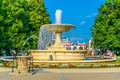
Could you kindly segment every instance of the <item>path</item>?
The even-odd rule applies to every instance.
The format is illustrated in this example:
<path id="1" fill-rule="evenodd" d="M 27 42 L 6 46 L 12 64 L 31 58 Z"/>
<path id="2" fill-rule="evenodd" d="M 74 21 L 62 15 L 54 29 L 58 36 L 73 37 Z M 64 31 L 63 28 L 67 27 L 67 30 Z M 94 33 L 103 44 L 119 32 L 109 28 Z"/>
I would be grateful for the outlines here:
<path id="1" fill-rule="evenodd" d="M 0 68 L 0 80 L 120 80 L 120 68 L 96 68 L 92 69 L 94 68 L 90 69 L 91 68 L 87 69 L 89 68 L 85 69 L 34 69 L 37 70 L 37 73 L 33 74 L 35 75 L 27 76 L 12 76 L 8 74 L 12 71 L 11 70 L 10 68 Z"/>

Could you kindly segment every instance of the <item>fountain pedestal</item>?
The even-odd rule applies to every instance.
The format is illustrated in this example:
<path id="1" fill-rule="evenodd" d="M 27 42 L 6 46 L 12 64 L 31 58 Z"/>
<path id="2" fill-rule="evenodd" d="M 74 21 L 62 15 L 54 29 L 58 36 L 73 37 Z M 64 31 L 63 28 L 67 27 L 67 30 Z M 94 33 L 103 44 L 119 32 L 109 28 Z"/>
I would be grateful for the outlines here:
<path id="1" fill-rule="evenodd" d="M 31 75 L 33 73 L 28 70 L 30 70 L 28 64 L 28 60 L 33 57 L 29 56 L 18 56 L 16 57 L 17 59 L 17 66 L 18 64 L 16 71 L 15 71 L 9 74 L 14 75 Z"/>
<path id="2" fill-rule="evenodd" d="M 56 33 L 56 39 L 55 44 L 48 48 L 48 50 L 66 50 L 65 46 L 62 44 L 60 36 L 61 33 Z"/>
<path id="3" fill-rule="evenodd" d="M 65 46 L 62 44 L 60 36 L 61 33 L 64 32 L 68 31 L 70 28 L 74 28 L 76 26 L 69 24 L 46 24 L 42 26 L 47 29 L 47 30 L 51 32 L 55 32 L 56 33 L 56 37 L 55 44 L 53 44 L 50 48 L 49 46 L 48 50 L 57 51 L 61 51 L 66 50 Z"/>

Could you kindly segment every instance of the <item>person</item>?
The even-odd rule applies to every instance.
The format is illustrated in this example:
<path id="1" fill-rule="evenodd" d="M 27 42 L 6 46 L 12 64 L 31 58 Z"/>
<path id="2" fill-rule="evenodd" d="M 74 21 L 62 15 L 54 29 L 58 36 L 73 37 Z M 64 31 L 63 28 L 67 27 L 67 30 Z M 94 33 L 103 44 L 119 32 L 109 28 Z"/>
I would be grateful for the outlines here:
<path id="1" fill-rule="evenodd" d="M 17 56 L 22 56 L 23 54 L 19 51 L 18 50 Z"/>
<path id="2" fill-rule="evenodd" d="M 28 54 L 27 50 L 24 54 L 26 57 Z"/>
<path id="3" fill-rule="evenodd" d="M 94 54 L 97 55 L 98 55 L 98 52 L 96 48 Z"/>
<path id="4" fill-rule="evenodd" d="M 15 56 L 16 58 L 17 54 L 15 50 L 10 51 L 12 52 L 12 56 Z"/>
<path id="5" fill-rule="evenodd" d="M 104 51 L 100 50 L 99 55 L 100 58 L 104 58 L 103 52 Z"/>
<path id="6" fill-rule="evenodd" d="M 106 56 L 109 56 L 110 50 L 108 48 L 106 51 Z"/>
<path id="7" fill-rule="evenodd" d="M 99 56 L 100 53 L 100 49 L 97 49 L 98 53 Z"/>
<path id="8" fill-rule="evenodd" d="M 114 51 L 111 51 L 111 52 L 110 56 L 113 57 L 114 57 L 115 53 L 114 55 Z"/>

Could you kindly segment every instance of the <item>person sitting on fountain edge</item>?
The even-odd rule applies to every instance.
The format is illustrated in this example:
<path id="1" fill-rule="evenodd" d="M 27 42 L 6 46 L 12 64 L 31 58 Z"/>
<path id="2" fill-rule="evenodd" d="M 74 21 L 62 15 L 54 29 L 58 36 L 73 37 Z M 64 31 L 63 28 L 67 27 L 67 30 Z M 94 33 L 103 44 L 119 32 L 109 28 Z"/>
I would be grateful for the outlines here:
<path id="1" fill-rule="evenodd" d="M 16 56 L 17 54 L 15 50 L 10 51 L 12 52 L 12 56 Z"/>
<path id="2" fill-rule="evenodd" d="M 21 56 L 24 55 L 20 52 L 22 51 L 18 51 L 17 56 Z"/>

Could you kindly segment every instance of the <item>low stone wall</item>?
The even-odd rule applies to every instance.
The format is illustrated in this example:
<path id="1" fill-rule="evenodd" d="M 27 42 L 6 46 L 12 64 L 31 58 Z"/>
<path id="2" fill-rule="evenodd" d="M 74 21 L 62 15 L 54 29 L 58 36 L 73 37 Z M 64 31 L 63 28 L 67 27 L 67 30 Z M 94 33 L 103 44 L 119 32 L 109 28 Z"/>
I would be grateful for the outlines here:
<path id="1" fill-rule="evenodd" d="M 49 64 L 51 63 L 46 64 L 42 63 L 44 64 L 34 64 L 34 67 L 39 68 L 101 68 L 114 67 L 120 67 L 120 66 L 119 62 L 118 64 L 107 63 L 99 64 L 101 63 L 95 64 L 91 64 L 93 63 L 87 64 L 74 64 L 70 63 L 66 64 Z"/>

